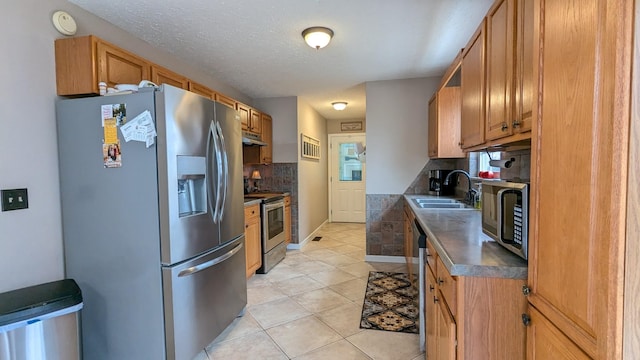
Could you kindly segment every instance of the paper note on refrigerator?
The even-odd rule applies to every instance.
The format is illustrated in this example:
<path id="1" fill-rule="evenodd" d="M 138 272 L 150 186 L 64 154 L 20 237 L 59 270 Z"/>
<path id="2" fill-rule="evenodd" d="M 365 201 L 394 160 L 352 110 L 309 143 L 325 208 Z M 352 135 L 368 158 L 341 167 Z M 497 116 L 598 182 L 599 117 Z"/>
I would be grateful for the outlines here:
<path id="1" fill-rule="evenodd" d="M 149 111 L 145 109 L 145 111 L 126 123 L 120 127 L 120 129 L 126 142 L 131 140 L 145 142 L 147 148 L 154 144 L 157 134 L 153 120 Z"/>

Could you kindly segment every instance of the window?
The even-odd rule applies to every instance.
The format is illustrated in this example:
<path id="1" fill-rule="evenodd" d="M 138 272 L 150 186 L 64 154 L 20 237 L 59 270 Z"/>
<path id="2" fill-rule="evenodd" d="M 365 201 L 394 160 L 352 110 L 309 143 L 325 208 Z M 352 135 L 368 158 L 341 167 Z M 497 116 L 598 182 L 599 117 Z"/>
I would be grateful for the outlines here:
<path id="1" fill-rule="evenodd" d="M 488 164 L 490 160 L 501 160 L 501 152 L 490 152 L 482 151 L 480 152 L 470 153 L 469 160 L 469 173 L 471 176 L 478 177 L 480 171 L 490 171 L 500 173 L 500 167 L 492 167 Z"/>
<path id="2" fill-rule="evenodd" d="M 358 148 L 362 148 L 362 144 L 356 143 L 339 143 L 339 181 L 362 181 L 362 165 L 361 156 L 363 151 Z"/>

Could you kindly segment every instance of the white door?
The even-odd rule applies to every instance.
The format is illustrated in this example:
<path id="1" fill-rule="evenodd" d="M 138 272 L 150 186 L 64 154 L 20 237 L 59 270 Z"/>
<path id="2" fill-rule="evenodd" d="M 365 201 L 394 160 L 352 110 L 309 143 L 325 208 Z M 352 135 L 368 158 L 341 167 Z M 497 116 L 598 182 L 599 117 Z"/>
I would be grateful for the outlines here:
<path id="1" fill-rule="evenodd" d="M 365 157 L 366 141 L 365 134 L 329 134 L 330 153 L 329 162 L 330 198 L 329 205 L 331 222 L 349 222 L 364 223 L 366 219 L 366 207 L 365 184 L 366 174 Z"/>

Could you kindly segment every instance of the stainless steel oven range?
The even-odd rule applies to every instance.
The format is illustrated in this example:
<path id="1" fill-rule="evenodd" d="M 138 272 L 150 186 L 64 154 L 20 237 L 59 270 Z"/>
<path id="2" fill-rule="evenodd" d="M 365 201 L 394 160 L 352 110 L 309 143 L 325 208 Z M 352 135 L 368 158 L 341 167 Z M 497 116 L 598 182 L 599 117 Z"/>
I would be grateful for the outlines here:
<path id="1" fill-rule="evenodd" d="M 286 249 L 284 225 L 284 196 L 281 195 L 277 196 L 271 196 L 264 198 L 261 207 L 262 233 L 262 266 L 256 272 L 264 274 L 271 270 L 274 266 L 284 259 L 286 254 Z"/>

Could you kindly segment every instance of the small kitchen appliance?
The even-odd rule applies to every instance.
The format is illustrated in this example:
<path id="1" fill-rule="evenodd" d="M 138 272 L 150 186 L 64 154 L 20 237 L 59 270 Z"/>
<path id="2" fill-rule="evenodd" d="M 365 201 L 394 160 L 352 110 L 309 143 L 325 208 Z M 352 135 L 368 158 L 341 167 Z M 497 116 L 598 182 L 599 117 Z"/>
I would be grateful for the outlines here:
<path id="1" fill-rule="evenodd" d="M 451 181 L 448 185 L 444 185 L 445 178 L 452 170 L 429 170 L 429 189 L 428 191 L 429 195 L 444 196 L 453 196 L 455 193 L 455 182 Z"/>
<path id="2" fill-rule="evenodd" d="M 528 256 L 528 216 L 529 184 L 513 182 L 484 180 L 482 184 L 482 231 L 510 251 L 526 260 Z"/>

